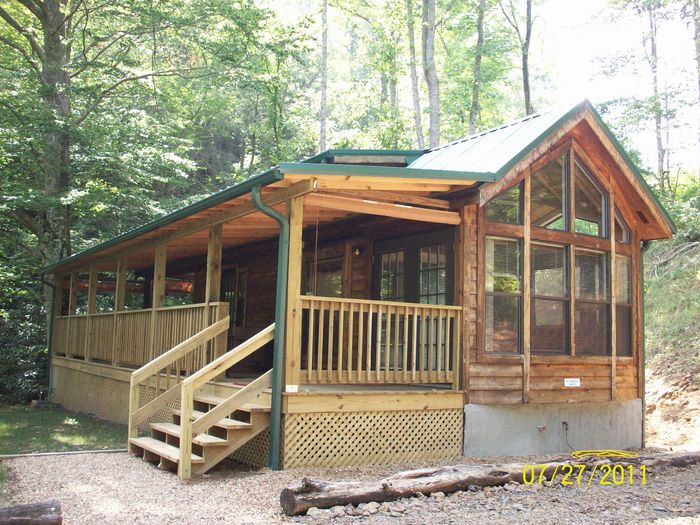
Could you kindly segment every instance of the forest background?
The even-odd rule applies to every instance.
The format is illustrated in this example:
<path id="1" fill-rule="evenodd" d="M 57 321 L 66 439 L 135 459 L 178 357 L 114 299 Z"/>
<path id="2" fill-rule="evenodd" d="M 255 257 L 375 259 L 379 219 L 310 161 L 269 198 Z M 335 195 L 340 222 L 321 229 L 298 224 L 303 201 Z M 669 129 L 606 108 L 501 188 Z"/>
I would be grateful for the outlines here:
<path id="1" fill-rule="evenodd" d="M 115 0 L 0 0 L 0 403 L 23 402 L 46 391 L 46 337 L 48 293 L 40 268 L 284 161 L 297 160 L 328 148 L 429 148 L 529 114 L 589 97 L 643 170 L 645 177 L 675 218 L 679 232 L 673 240 L 655 243 L 646 253 L 647 359 L 653 369 L 700 378 L 700 14 L 698 0 L 625 0 L 580 2 L 517 0 Z"/>

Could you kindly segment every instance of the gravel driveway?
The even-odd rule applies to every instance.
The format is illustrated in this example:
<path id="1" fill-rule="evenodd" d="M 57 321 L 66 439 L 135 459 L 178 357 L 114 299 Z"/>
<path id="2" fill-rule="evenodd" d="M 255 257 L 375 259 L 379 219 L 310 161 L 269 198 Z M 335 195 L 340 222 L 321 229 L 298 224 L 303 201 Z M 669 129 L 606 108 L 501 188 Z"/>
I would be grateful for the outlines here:
<path id="1" fill-rule="evenodd" d="M 276 523 L 329 524 L 334 523 L 405 524 L 532 523 L 657 523 L 661 524 L 700 523 L 700 467 L 659 469 L 649 473 L 647 485 L 621 486 L 542 487 L 517 485 L 444 496 L 413 498 L 386 505 L 367 516 L 348 516 L 342 508 L 319 512 L 312 516 L 290 518 L 282 515 L 278 500 L 281 488 L 298 483 L 303 475 L 331 480 L 350 479 L 376 479 L 406 468 L 416 468 L 424 465 L 319 469 L 298 469 L 280 472 L 242 470 L 228 464 L 200 480 L 181 482 L 177 478 L 125 453 L 22 458 L 7 461 L 3 464 L 9 472 L 10 496 L 15 504 L 56 498 L 62 502 L 66 524 L 98 524 L 158 523 L 199 524 L 221 523 L 266 525 Z"/>

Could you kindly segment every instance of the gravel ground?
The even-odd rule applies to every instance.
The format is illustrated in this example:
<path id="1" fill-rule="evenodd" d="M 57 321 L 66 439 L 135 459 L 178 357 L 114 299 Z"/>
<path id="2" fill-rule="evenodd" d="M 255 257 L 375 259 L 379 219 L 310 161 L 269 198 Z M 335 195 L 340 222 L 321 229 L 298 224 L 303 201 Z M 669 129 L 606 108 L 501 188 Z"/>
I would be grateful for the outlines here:
<path id="1" fill-rule="evenodd" d="M 290 518 L 282 515 L 278 500 L 281 488 L 298 483 L 303 476 L 332 480 L 369 480 L 386 476 L 404 468 L 417 468 L 425 465 L 382 467 L 372 466 L 330 469 L 296 469 L 282 472 L 250 471 L 227 464 L 202 479 L 183 483 L 176 477 L 124 453 L 21 458 L 3 462 L 8 472 L 9 495 L 0 490 L 0 504 L 29 502 L 56 498 L 62 502 L 66 524 L 184 523 L 188 524 L 221 523 L 265 525 L 275 523 L 299 523 L 303 525 L 361 523 L 382 525 L 496 523 L 510 522 L 523 523 L 657 523 L 661 524 L 700 523 L 700 465 L 685 469 L 669 468 L 650 471 L 646 485 L 549 487 L 516 485 L 470 492 L 406 499 L 386 505 L 313 512 L 311 516 Z M 499 461 L 508 461 L 514 458 L 490 458 Z M 363 511 L 367 516 L 349 516 Z M 464 458 L 465 462 L 478 462 L 472 458 Z M 531 462 L 542 458 L 524 458 Z"/>

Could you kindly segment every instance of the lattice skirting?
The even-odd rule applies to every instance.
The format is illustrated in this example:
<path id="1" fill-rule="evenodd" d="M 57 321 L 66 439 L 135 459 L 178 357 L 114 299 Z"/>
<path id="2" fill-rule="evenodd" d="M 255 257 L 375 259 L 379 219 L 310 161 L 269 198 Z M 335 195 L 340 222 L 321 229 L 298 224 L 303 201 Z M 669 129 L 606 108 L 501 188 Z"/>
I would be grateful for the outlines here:
<path id="1" fill-rule="evenodd" d="M 284 416 L 283 455 L 283 469 L 305 466 L 345 466 L 363 464 L 379 464 L 400 463 L 457 457 L 461 455 L 462 441 L 463 414 L 461 409 L 446 409 L 442 410 L 375 412 L 289 414 Z"/>
<path id="2" fill-rule="evenodd" d="M 230 458 L 237 462 L 257 468 L 261 468 L 266 467 L 268 463 L 269 445 L 269 431 L 267 430 L 259 434 L 232 454 Z"/>
<path id="3" fill-rule="evenodd" d="M 53 365 L 51 370 L 52 380 L 52 401 L 69 410 L 92 414 L 104 419 L 124 424 L 128 423 L 129 383 L 110 378 L 104 377 L 65 367 Z"/>

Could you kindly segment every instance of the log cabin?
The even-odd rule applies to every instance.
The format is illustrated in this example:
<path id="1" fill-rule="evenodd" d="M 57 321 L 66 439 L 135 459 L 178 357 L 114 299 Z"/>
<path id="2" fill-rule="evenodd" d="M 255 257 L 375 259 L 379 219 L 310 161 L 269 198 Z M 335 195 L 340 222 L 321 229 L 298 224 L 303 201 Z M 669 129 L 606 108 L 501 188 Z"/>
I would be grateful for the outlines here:
<path id="1" fill-rule="evenodd" d="M 462 456 L 531 454 L 575 449 L 640 447 L 643 443 L 644 352 L 642 248 L 650 241 L 672 237 L 674 224 L 593 106 L 586 100 L 574 106 L 542 112 L 431 150 L 329 150 L 300 162 L 286 163 L 46 268 L 56 286 L 50 335 L 52 396 L 62 406 L 128 424 L 129 451 L 187 478 L 204 473 L 225 458 L 272 468 L 411 462 Z"/>

